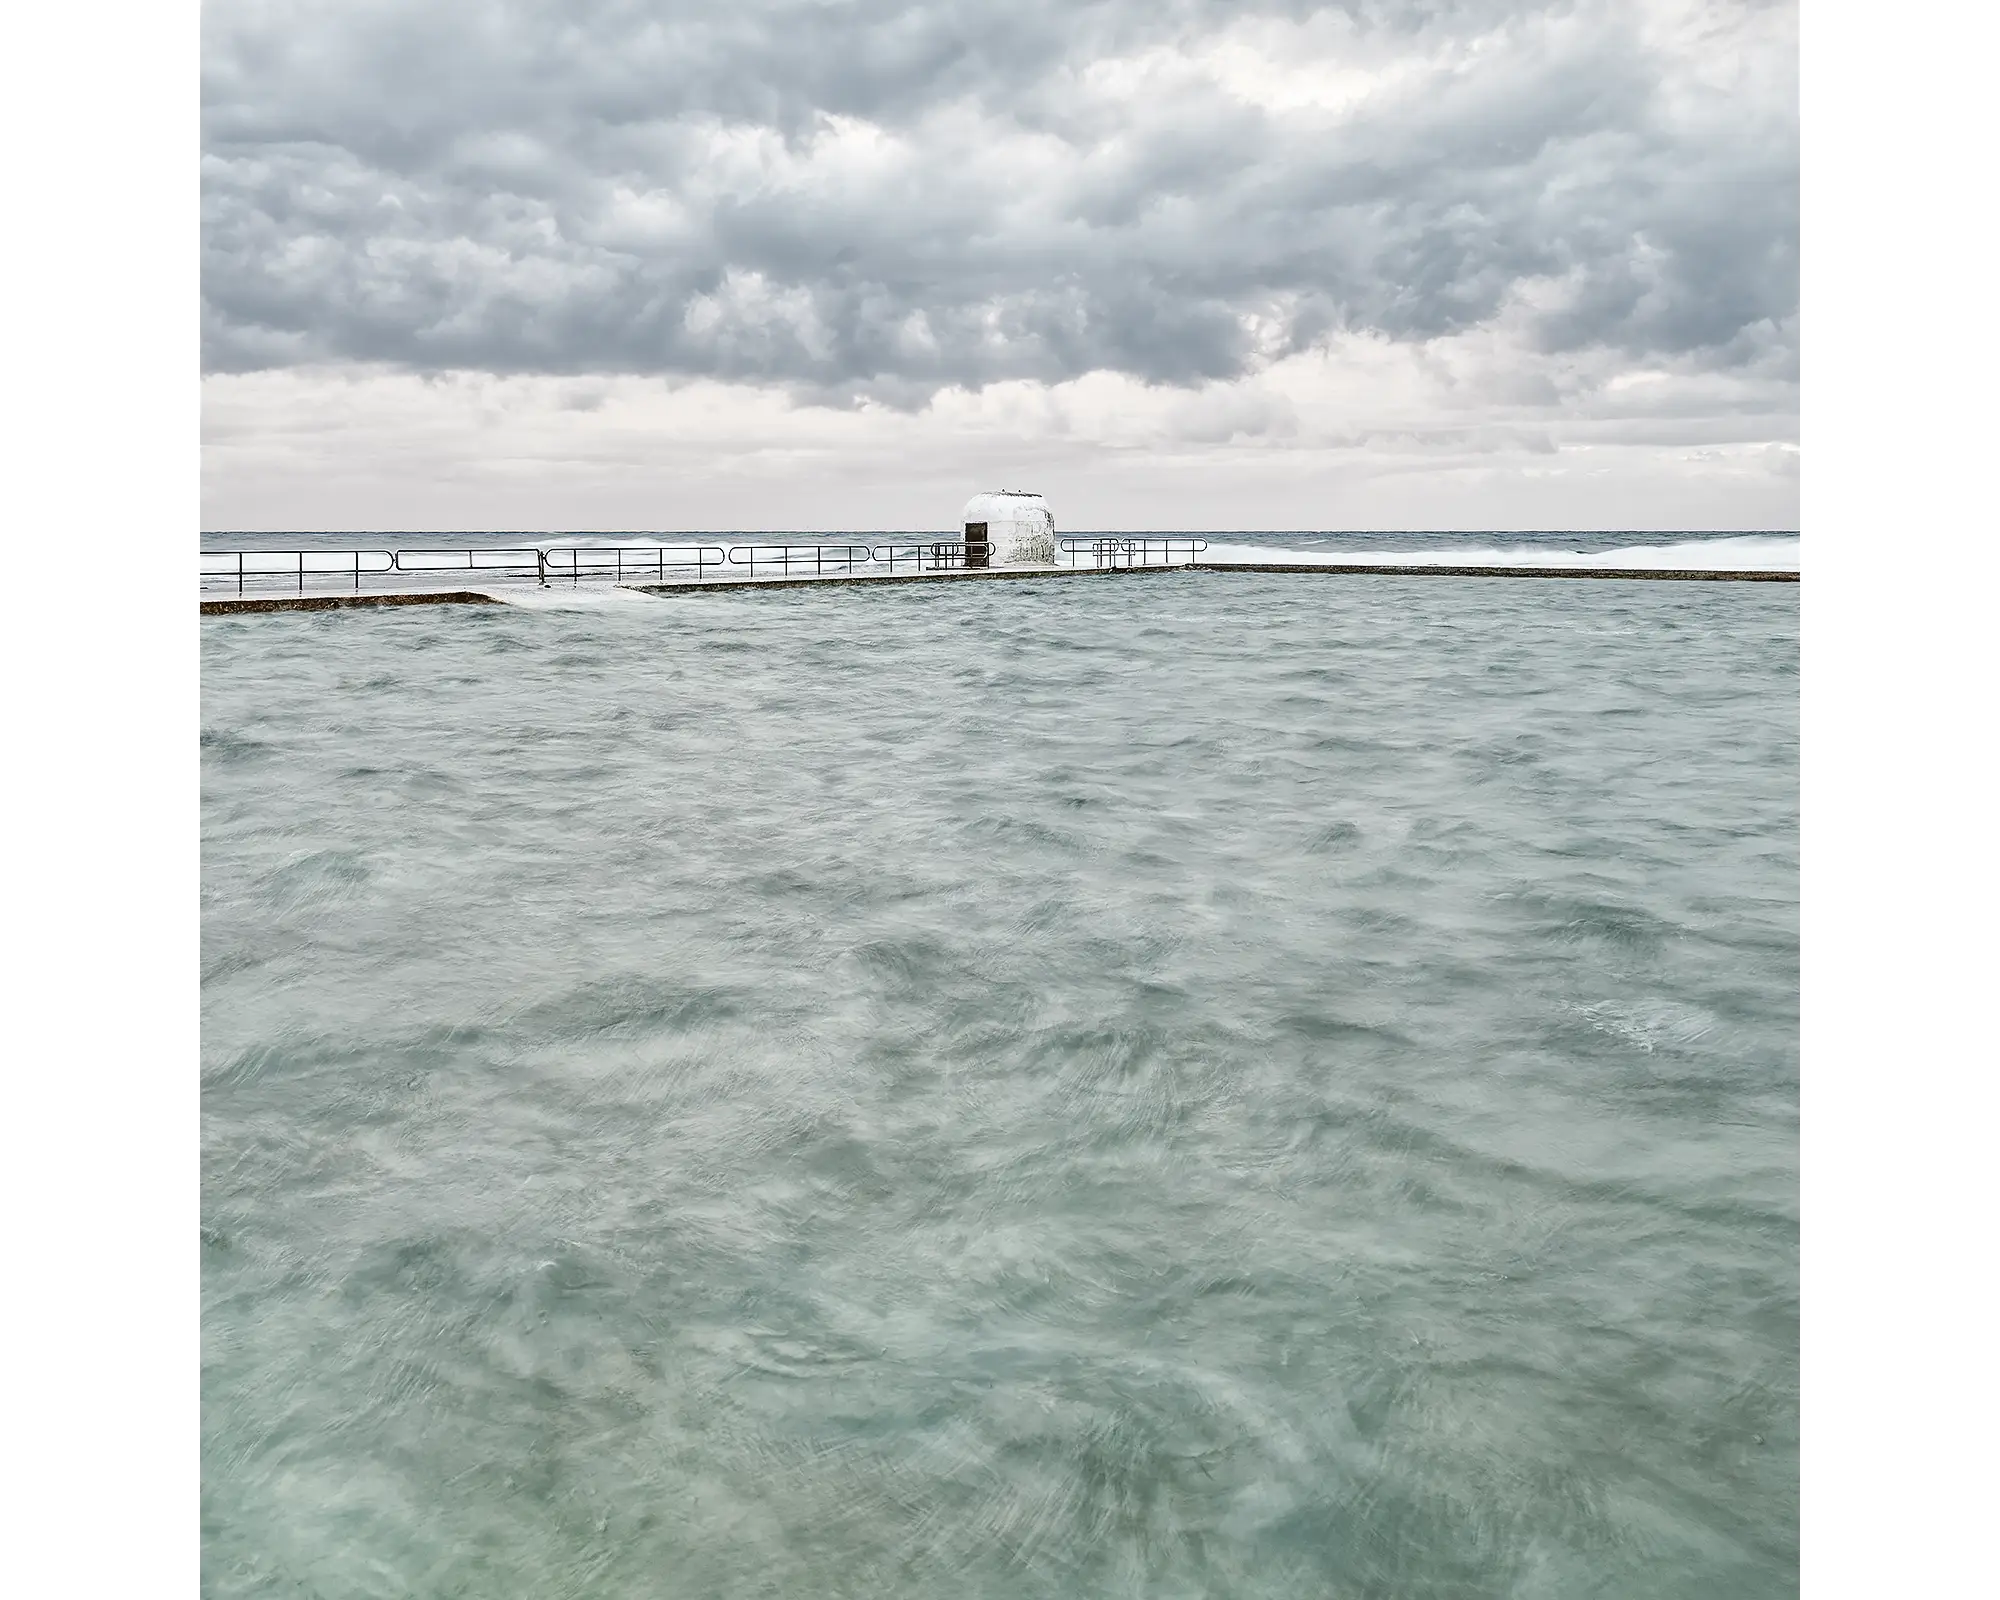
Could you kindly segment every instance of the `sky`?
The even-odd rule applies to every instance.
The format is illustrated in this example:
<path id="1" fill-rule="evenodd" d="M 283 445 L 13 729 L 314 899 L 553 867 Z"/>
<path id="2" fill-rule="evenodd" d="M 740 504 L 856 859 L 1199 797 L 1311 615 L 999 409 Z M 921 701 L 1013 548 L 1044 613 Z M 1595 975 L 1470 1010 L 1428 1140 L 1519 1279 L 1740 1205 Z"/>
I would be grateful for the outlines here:
<path id="1" fill-rule="evenodd" d="M 977 489 L 1040 489 L 1064 529 L 1796 529 L 1799 497 L 1798 11 L 1794 2 L 1358 0 L 1344 6 L 1190 0 L 956 0 L 915 6 L 863 1 L 208 0 L 203 9 L 202 295 L 203 527 L 215 530 L 942 530 Z"/>

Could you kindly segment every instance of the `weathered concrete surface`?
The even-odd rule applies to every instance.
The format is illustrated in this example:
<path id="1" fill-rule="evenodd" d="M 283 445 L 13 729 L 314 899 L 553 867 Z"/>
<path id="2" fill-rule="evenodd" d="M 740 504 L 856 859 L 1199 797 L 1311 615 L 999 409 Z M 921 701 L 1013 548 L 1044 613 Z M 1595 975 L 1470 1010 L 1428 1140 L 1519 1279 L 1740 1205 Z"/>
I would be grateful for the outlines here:
<path id="1" fill-rule="evenodd" d="M 505 604 L 492 595 L 468 590 L 452 591 L 388 592 L 370 594 L 336 595 L 251 596 L 201 600 L 201 615 L 310 611 L 350 608 L 431 604 Z"/>
<path id="2" fill-rule="evenodd" d="M 1775 582 L 1799 582 L 1797 571 L 1750 569 L 1677 569 L 1346 564 L 1305 564 L 1197 562 L 1171 566 L 1083 568 L 1035 568 L 888 574 L 866 574 L 627 585 L 638 592 L 659 595 L 837 584 L 881 585 L 920 582 L 970 582 L 1013 579 L 1127 576 L 1192 571 L 1223 573 L 1273 573 L 1348 576 L 1505 577 Z"/>
<path id="3" fill-rule="evenodd" d="M 1123 569 L 1067 568 L 967 569 L 906 573 L 853 573 L 757 579 L 718 580 L 692 580 L 659 584 L 630 584 L 625 587 L 645 594 L 668 595 L 785 587 L 844 585 L 880 586 L 930 582 L 971 583 L 1025 579 L 1104 577 L 1190 570 L 1186 567 L 1157 567 Z"/>
<path id="4" fill-rule="evenodd" d="M 1196 562 L 1176 566 L 1039 568 L 1013 568 L 906 573 L 862 573 L 584 586 L 586 592 L 623 592 L 657 596 L 834 585 L 885 586 L 918 583 L 973 583 L 1014 580 L 1107 578 L 1190 571 L 1356 577 L 1379 576 L 1416 577 L 1515 578 L 1798 583 L 1798 571 L 1751 569 L 1655 569 L 1618 567 Z M 466 589 L 445 591 L 388 590 L 355 594 L 234 596 L 202 599 L 202 615 L 430 604 L 506 604 L 511 584 L 496 583 L 486 592 Z M 527 605 L 548 592 L 522 583 L 516 600 Z M 556 592 L 570 589 L 567 583 L 551 586 Z"/>

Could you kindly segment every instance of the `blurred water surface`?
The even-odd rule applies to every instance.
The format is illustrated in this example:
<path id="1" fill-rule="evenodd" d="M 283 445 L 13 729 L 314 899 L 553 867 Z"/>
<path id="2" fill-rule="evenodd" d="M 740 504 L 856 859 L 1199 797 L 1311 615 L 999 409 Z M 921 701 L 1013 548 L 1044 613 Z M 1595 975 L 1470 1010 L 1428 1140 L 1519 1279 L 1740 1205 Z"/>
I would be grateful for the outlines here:
<path id="1" fill-rule="evenodd" d="M 1792 586 L 1176 574 L 1100 579 L 207 619 L 203 623 L 203 1588 L 214 1596 L 1781 1596 L 1797 1588 L 1798 597 Z"/>

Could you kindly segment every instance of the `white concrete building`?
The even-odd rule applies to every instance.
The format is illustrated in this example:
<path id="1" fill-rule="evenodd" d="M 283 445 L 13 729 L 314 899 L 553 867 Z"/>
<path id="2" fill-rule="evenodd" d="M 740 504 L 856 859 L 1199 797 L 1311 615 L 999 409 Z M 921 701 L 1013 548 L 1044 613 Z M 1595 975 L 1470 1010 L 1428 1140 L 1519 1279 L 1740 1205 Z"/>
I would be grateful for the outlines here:
<path id="1" fill-rule="evenodd" d="M 1052 514 L 1041 494 L 1019 491 L 996 491 L 977 494 L 966 504 L 962 517 L 968 567 L 1039 565 L 1054 565 L 1056 560 L 1055 526 Z"/>

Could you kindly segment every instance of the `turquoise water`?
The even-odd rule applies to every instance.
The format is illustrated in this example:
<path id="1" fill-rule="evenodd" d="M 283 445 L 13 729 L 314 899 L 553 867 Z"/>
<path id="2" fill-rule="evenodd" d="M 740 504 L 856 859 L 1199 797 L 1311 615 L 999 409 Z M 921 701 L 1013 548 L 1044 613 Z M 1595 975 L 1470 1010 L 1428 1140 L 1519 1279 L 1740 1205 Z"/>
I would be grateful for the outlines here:
<path id="1" fill-rule="evenodd" d="M 205 619 L 203 632 L 203 1588 L 219 1595 L 832 1595 L 1765 1596 L 1797 1589 L 1798 594 L 1792 586 L 1174 574 L 1103 580 L 710 594 L 558 609 L 448 608 Z"/>

